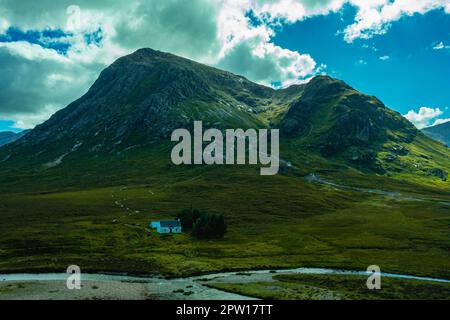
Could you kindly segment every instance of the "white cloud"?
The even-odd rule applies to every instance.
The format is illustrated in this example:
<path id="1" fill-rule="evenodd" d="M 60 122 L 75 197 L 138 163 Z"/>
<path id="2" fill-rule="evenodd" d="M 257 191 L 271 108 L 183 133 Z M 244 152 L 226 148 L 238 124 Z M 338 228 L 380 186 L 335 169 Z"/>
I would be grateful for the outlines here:
<path id="1" fill-rule="evenodd" d="M 365 59 L 361 59 L 357 61 L 357 64 L 362 65 L 367 65 L 367 61 L 363 60 Z"/>
<path id="2" fill-rule="evenodd" d="M 38 45 L 23 41 L 18 42 L 0 43 L 0 49 L 3 48 L 7 50 L 11 55 L 20 57 L 26 60 L 33 61 L 43 61 L 45 60 L 63 62 L 70 62 L 67 58 L 63 56 L 58 54 L 55 50 L 50 49 L 46 49 Z"/>
<path id="3" fill-rule="evenodd" d="M 443 113 L 439 108 L 435 108 L 421 107 L 418 112 L 413 111 L 415 110 L 410 110 L 404 117 L 414 124 L 417 128 L 421 129 L 425 127 L 429 126 L 431 120 L 432 120 L 443 114 Z"/>
<path id="4" fill-rule="evenodd" d="M 386 55 L 379 57 L 380 60 L 385 61 L 390 59 L 390 56 Z"/>
<path id="5" fill-rule="evenodd" d="M 437 44 L 432 48 L 435 50 L 440 50 L 445 48 L 445 47 L 442 41 L 441 42 Z"/>
<path id="6" fill-rule="evenodd" d="M 322 15 L 340 10 L 346 1 L 347 0 L 318 0 L 314 1 L 310 0 L 258 0 L 250 2 L 252 3 L 251 7 L 258 15 L 263 16 L 269 21 L 276 24 L 280 19 L 286 23 L 293 23 L 315 15 Z"/>
<path id="7" fill-rule="evenodd" d="M 345 28 L 344 32 L 346 41 L 350 43 L 359 38 L 364 39 L 368 39 L 376 35 L 381 35 L 386 33 L 390 27 L 392 23 L 404 16 L 411 16 L 415 14 L 423 14 L 429 11 L 444 8 L 448 14 L 450 10 L 448 0 L 422 0 L 418 1 L 410 0 L 349 0 L 357 9 L 357 14 L 355 19 L 355 23 Z"/>
<path id="8" fill-rule="evenodd" d="M 56 111 L 86 92 L 103 66 L 96 64 L 84 64 L 77 60 L 63 56 L 51 49 L 45 49 L 38 45 L 25 42 L 0 43 L 0 67 L 2 71 L 0 77 L 0 118 L 16 121 L 15 127 L 29 128 L 45 120 Z"/>
<path id="9" fill-rule="evenodd" d="M 433 124 L 431 125 L 434 126 L 445 123 L 450 122 L 450 118 L 443 118 L 435 120 Z"/>
<path id="10" fill-rule="evenodd" d="M 257 38 L 252 41 L 242 42 L 228 51 L 226 55 L 219 61 L 218 66 L 233 72 L 244 74 L 248 76 L 255 81 L 265 84 L 269 84 L 273 82 L 282 82 L 282 87 L 306 77 L 314 73 L 316 65 L 316 63 L 309 54 L 300 54 L 294 51 L 286 50 L 269 42 L 259 41 Z"/>
<path id="11" fill-rule="evenodd" d="M 373 51 L 373 52 L 377 52 L 379 51 L 378 48 L 374 47 L 376 46 L 365 44 L 364 45 L 363 43 L 362 48 L 367 49 L 369 49 Z"/>
<path id="12" fill-rule="evenodd" d="M 450 49 L 450 45 L 445 45 L 444 42 L 443 43 L 442 41 L 438 43 L 433 46 L 433 50 L 437 50 Z"/>

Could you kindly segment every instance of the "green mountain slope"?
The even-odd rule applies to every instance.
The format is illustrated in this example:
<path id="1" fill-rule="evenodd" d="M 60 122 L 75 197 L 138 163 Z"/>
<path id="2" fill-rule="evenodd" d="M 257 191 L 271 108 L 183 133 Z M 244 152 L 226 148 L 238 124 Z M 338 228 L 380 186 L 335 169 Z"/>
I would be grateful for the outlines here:
<path id="1" fill-rule="evenodd" d="M 450 122 L 447 122 L 442 124 L 422 129 L 423 132 L 428 136 L 445 144 L 448 146 L 450 145 Z"/>

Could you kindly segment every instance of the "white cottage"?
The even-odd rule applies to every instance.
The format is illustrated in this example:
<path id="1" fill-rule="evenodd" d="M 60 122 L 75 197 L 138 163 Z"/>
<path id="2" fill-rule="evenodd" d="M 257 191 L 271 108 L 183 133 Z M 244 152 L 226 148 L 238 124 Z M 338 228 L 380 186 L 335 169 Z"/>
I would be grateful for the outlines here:
<path id="1" fill-rule="evenodd" d="M 182 228 L 181 224 L 179 220 L 171 220 L 169 221 L 155 221 L 151 222 L 150 227 L 156 229 L 158 233 L 162 234 L 175 233 L 180 233 L 182 232 Z"/>

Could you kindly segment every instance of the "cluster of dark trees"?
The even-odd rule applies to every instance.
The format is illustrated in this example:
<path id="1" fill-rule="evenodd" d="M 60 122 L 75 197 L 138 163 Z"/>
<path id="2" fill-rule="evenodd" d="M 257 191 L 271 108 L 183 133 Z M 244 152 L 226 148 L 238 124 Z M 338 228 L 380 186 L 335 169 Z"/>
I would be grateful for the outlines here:
<path id="1" fill-rule="evenodd" d="M 227 230 L 227 226 L 223 214 L 211 214 L 199 211 L 198 209 L 190 208 L 188 209 L 184 209 L 178 214 L 177 219 L 180 219 L 181 224 L 184 229 L 192 229 L 192 234 L 195 238 L 200 239 L 218 239 L 223 237 Z"/>

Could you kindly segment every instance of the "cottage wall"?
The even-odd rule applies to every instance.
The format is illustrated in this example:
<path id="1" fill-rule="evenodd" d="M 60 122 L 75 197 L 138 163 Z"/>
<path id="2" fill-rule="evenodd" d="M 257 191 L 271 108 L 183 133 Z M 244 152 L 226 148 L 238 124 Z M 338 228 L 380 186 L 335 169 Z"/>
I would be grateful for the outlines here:
<path id="1" fill-rule="evenodd" d="M 158 233 L 166 234 L 167 233 L 171 233 L 171 228 L 169 227 L 162 227 L 160 221 L 154 221 L 156 222 L 151 222 L 150 226 L 156 229 Z M 182 231 L 182 227 L 180 226 L 176 227 L 173 227 L 172 229 L 172 233 L 181 233 Z M 179 226 L 179 223 L 178 224 Z"/>

